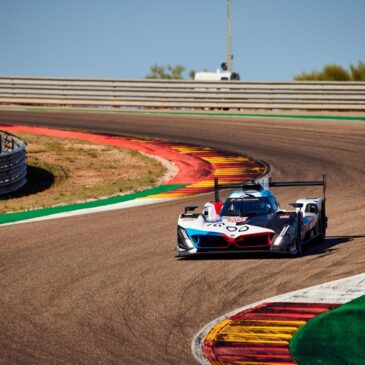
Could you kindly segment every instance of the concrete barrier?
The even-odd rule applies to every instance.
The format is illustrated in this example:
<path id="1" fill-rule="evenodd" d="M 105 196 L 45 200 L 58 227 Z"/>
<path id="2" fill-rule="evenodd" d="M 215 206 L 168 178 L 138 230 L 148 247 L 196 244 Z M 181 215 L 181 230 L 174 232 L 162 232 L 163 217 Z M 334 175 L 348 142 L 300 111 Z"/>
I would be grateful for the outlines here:
<path id="1" fill-rule="evenodd" d="M 88 107 L 148 108 L 187 109 L 197 110 L 201 109 L 256 110 L 314 110 L 365 111 L 365 82 L 277 82 L 215 81 L 157 80 L 116 80 L 94 79 L 0 77 L 0 105 L 20 105 Z"/>

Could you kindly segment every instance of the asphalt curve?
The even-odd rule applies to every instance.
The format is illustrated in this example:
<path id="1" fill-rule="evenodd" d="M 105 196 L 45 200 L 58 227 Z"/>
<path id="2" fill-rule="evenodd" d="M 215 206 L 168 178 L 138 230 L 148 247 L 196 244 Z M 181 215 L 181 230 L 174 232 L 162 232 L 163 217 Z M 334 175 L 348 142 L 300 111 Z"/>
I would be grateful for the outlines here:
<path id="1" fill-rule="evenodd" d="M 328 179 L 328 204 L 329 228 L 327 241 L 317 248 L 308 246 L 305 256 L 297 259 L 261 256 L 225 257 L 191 260 L 175 259 L 176 221 L 185 204 L 200 204 L 211 197 L 203 196 L 155 205 L 0 228 L 0 362 L 23 364 L 95 364 L 99 363 L 138 364 L 194 364 L 190 340 L 203 325 L 226 312 L 271 296 L 363 272 L 365 266 L 364 189 L 365 123 L 352 121 L 315 121 L 165 116 L 147 115 L 0 111 L 0 123 L 44 126 L 134 136 L 145 136 L 209 146 L 240 153 L 254 155 L 271 163 L 275 180 L 319 179 L 326 172 Z M 283 206 L 299 197 L 321 194 L 317 189 L 279 188 L 277 194 Z"/>

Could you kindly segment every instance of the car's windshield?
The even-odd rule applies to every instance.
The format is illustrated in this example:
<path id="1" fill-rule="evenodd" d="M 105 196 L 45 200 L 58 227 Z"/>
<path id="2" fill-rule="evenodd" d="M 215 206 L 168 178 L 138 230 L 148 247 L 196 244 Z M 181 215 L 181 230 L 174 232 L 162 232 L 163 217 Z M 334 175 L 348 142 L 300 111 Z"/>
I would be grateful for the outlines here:
<path id="1" fill-rule="evenodd" d="M 221 212 L 221 216 L 241 216 L 260 215 L 272 213 L 274 210 L 274 208 L 267 197 L 259 197 L 257 198 L 231 198 L 226 200 L 222 208 Z"/>

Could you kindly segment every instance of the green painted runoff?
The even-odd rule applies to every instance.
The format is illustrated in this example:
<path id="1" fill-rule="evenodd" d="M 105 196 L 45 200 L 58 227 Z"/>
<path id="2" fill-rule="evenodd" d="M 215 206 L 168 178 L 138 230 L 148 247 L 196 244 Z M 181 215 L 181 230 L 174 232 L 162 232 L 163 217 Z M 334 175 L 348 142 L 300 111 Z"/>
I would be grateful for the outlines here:
<path id="1" fill-rule="evenodd" d="M 0 224 L 11 223 L 31 219 L 62 213 L 83 209 L 94 208 L 123 202 L 154 195 L 186 187 L 186 184 L 176 184 L 174 185 L 163 185 L 139 192 L 92 201 L 61 206 L 57 206 L 48 208 L 31 210 L 27 211 L 11 213 L 0 215 Z"/>
<path id="2" fill-rule="evenodd" d="M 290 343 L 290 351 L 294 360 L 300 365 L 365 365 L 365 295 L 316 317 L 309 321 L 298 330 L 294 335 Z"/>

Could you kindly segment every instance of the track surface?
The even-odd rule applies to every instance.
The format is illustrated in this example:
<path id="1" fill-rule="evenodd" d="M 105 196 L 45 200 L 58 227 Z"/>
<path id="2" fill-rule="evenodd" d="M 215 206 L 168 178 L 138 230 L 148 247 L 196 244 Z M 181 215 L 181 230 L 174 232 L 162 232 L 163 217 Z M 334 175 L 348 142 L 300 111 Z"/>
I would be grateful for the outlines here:
<path id="1" fill-rule="evenodd" d="M 365 122 L 234 119 L 195 117 L 27 112 L 12 112 L 0 111 L 0 123 L 27 124 L 126 135 L 153 137 L 210 146 L 235 152 L 252 154 L 269 162 L 273 166 L 275 179 L 316 179 L 326 172 L 329 182 L 328 201 L 329 237 L 320 248 L 308 247 L 306 256 L 297 259 L 244 256 L 239 258 L 225 257 L 196 260 L 178 260 L 174 256 L 177 217 L 185 204 L 203 203 L 208 197 L 203 196 L 155 205 L 17 226 L 0 227 L 0 363 L 48 363 L 190 364 L 195 363 L 189 347 L 194 334 L 209 321 L 238 307 L 282 293 L 363 272 L 365 266 L 364 189 Z M 300 196 L 321 194 L 317 189 L 277 189 L 282 206 Z"/>

